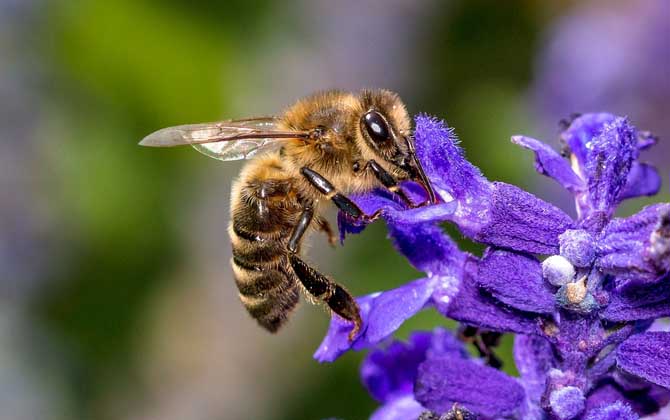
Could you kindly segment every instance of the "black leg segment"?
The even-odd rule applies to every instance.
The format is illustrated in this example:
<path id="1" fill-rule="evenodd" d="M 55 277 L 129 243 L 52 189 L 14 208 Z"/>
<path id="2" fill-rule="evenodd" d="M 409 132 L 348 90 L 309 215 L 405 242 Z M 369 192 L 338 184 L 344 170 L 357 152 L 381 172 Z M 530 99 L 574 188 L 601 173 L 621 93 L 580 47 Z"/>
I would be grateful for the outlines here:
<path id="1" fill-rule="evenodd" d="M 336 189 L 330 182 L 317 172 L 307 167 L 301 167 L 301 174 L 316 188 L 324 195 L 329 196 L 336 193 Z"/>
<path id="2" fill-rule="evenodd" d="M 307 181 L 334 203 L 342 212 L 355 219 L 362 219 L 368 221 L 372 221 L 378 218 L 381 213 L 378 211 L 371 215 L 367 215 L 351 200 L 343 194 L 337 191 L 337 189 L 325 178 L 317 172 L 307 167 L 301 168 L 301 173 L 307 180 Z"/>
<path id="3" fill-rule="evenodd" d="M 406 194 L 399 186 L 396 180 L 393 176 L 374 160 L 369 160 L 366 166 L 370 168 L 375 176 L 380 182 L 380 183 L 390 191 L 398 195 L 408 207 L 412 208 L 417 207 Z"/>
<path id="4" fill-rule="evenodd" d="M 362 210 L 352 201 L 344 195 L 340 193 L 337 193 L 331 197 L 331 201 L 342 211 L 349 216 L 358 219 L 364 216 Z"/>
<path id="5" fill-rule="evenodd" d="M 360 330 L 362 323 L 358 306 L 353 298 L 343 287 L 332 281 L 311 267 L 296 255 L 292 253 L 289 257 L 291 265 L 295 273 L 307 292 L 315 298 L 326 303 L 331 310 L 341 317 L 353 323 L 354 327 L 349 335 L 349 340 L 352 342 Z"/>
<path id="6" fill-rule="evenodd" d="M 304 208 L 300 218 L 297 224 L 294 228 L 290 238 L 287 245 L 288 250 L 292 253 L 297 252 L 298 247 L 301 240 L 304 234 L 308 228 L 313 218 L 314 212 L 310 205 Z"/>

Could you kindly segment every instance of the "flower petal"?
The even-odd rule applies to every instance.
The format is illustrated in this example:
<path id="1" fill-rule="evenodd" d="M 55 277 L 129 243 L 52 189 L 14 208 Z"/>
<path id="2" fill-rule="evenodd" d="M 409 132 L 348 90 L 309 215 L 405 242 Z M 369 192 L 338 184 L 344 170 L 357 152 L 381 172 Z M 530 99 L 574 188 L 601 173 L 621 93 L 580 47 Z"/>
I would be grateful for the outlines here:
<path id="1" fill-rule="evenodd" d="M 369 344 L 377 343 L 389 336 L 402 325 L 403 322 L 414 315 L 421 310 L 429 299 L 434 289 L 435 279 L 420 279 L 404 285 L 398 288 L 387 291 L 380 294 L 373 300 L 368 317 L 367 326 L 364 333 L 364 338 Z"/>
<path id="2" fill-rule="evenodd" d="M 623 370 L 666 388 L 670 388 L 670 332 L 648 332 L 635 335 L 629 338 L 618 347 L 617 354 L 617 364 Z"/>
<path id="3" fill-rule="evenodd" d="M 656 319 L 662 317 L 670 316 L 670 276 L 666 276 L 666 278 L 654 284 L 641 285 L 637 287 L 628 287 L 613 291 L 610 296 L 610 300 L 609 304 L 600 314 L 602 318 L 612 321 L 628 321 Z"/>
<path id="4" fill-rule="evenodd" d="M 660 203 L 646 207 L 632 217 L 614 219 L 606 227 L 602 233 L 598 247 L 596 265 L 607 273 L 616 275 L 618 284 L 623 284 L 629 282 L 654 282 L 670 271 L 670 203 Z"/>
<path id="5" fill-rule="evenodd" d="M 419 114 L 415 119 L 415 139 L 416 155 L 432 185 L 442 200 L 446 202 L 454 200 L 467 204 L 465 211 L 472 214 L 478 213 L 485 209 L 489 194 L 490 184 L 477 168 L 464 158 L 462 149 L 458 146 L 455 134 L 444 122 L 424 114 Z"/>
<path id="6" fill-rule="evenodd" d="M 502 302 L 516 309 L 532 312 L 548 314 L 553 312 L 555 308 L 555 302 L 554 291 L 542 277 L 542 267 L 538 260 L 533 256 L 502 250 L 488 249 L 478 267 L 479 268 L 476 280 L 478 285 Z"/>
<path id="7" fill-rule="evenodd" d="M 508 248 L 522 252 L 545 254 L 550 255 L 557 254 L 559 249 L 558 236 L 567 229 L 573 227 L 573 220 L 561 210 L 554 206 L 515 186 L 495 181 L 492 197 L 492 204 L 488 221 L 474 236 L 474 240 L 502 248 Z"/>
<path id="8" fill-rule="evenodd" d="M 544 337 L 535 335 L 523 335 L 519 334 L 515 336 L 514 347 L 514 361 L 521 378 L 521 384 L 525 388 L 529 406 L 534 407 L 539 407 L 541 398 L 546 388 L 546 384 L 547 372 L 554 367 L 555 363 L 552 346 Z"/>
<path id="9" fill-rule="evenodd" d="M 640 417 L 634 412 L 630 406 L 620 401 L 617 401 L 611 404 L 601 406 L 589 412 L 585 419 L 586 420 L 636 420 Z"/>
<path id="10" fill-rule="evenodd" d="M 634 127 L 624 118 L 602 113 L 603 114 L 586 114 L 575 119 L 567 130 L 562 133 L 562 137 L 576 157 L 582 178 L 587 182 L 588 192 L 584 200 L 578 200 L 582 214 L 587 218 L 594 213 L 599 213 L 609 218 L 620 200 L 619 195 L 627 181 L 632 162 L 638 157 L 637 140 L 637 133 Z"/>
<path id="11" fill-rule="evenodd" d="M 620 200 L 644 196 L 652 196 L 658 193 L 660 189 L 662 181 L 657 169 L 653 166 L 645 163 L 633 162 L 625 185 L 619 195 Z"/>
<path id="12" fill-rule="evenodd" d="M 422 278 L 392 290 L 372 294 L 357 299 L 363 324 L 360 334 L 350 343 L 348 336 L 354 325 L 335 315 L 332 316 L 329 329 L 321 344 L 315 353 L 314 358 L 321 362 L 332 362 L 348 350 L 359 350 L 373 346 L 392 334 L 405 320 L 413 316 L 424 307 L 432 293 L 437 280 L 428 278 Z"/>
<path id="13" fill-rule="evenodd" d="M 472 412 L 491 418 L 511 415 L 518 411 L 524 400 L 524 390 L 515 379 L 500 371 L 490 367 L 482 365 L 470 360 L 452 357 L 440 357 L 427 360 L 419 366 L 415 390 L 415 397 L 422 405 L 435 412 L 446 412 L 457 402 Z"/>
<path id="14" fill-rule="evenodd" d="M 371 351 L 364 360 L 361 366 L 361 378 L 363 383 L 374 398 L 381 402 L 387 402 L 400 396 L 412 393 L 418 367 L 426 358 L 439 357 L 446 355 L 467 358 L 468 354 L 462 342 L 456 339 L 450 331 L 438 327 L 434 332 L 416 332 L 410 335 L 408 342 L 394 341 L 388 347 Z"/>
<path id="15" fill-rule="evenodd" d="M 653 386 L 647 389 L 632 391 L 626 391 L 610 379 L 607 379 L 599 384 L 589 395 L 587 399 L 586 410 L 586 416 L 601 407 L 610 405 L 620 401 L 630 405 L 635 413 L 639 415 L 647 415 L 656 413 L 659 409 L 667 404 L 668 400 L 668 392 L 659 387 Z"/>
<path id="16" fill-rule="evenodd" d="M 587 163 L 588 159 L 587 145 L 597 136 L 601 134 L 603 128 L 606 124 L 610 124 L 617 118 L 613 115 L 608 113 L 591 113 L 584 114 L 576 118 L 571 122 L 569 127 L 561 134 L 561 138 L 567 145 L 575 156 L 580 167 L 585 167 Z"/>
<path id="17" fill-rule="evenodd" d="M 360 370 L 361 379 L 371 396 L 381 402 L 385 402 L 403 394 L 412 394 L 413 387 L 418 366 L 425 360 L 427 351 L 432 339 L 432 334 L 428 332 L 418 332 L 410 335 L 408 342 L 393 341 L 386 349 L 377 349 L 370 352 L 363 361 Z"/>
<path id="18" fill-rule="evenodd" d="M 421 404 L 414 399 L 413 395 L 409 394 L 393 400 L 381 406 L 371 415 L 370 420 L 398 420 L 417 419 L 425 409 Z"/>
<path id="19" fill-rule="evenodd" d="M 430 275 L 434 273 L 441 275 L 455 274 L 460 277 L 466 256 L 449 236 L 439 226 L 431 224 L 412 224 L 396 223 L 393 215 L 388 215 L 389 233 L 398 251 L 406 257 L 414 267 Z"/>
<path id="20" fill-rule="evenodd" d="M 575 173 L 566 159 L 555 151 L 550 147 L 536 139 L 529 137 L 517 135 L 512 137 L 512 142 L 535 152 L 535 167 L 538 172 L 544 175 L 551 177 L 567 190 L 571 192 L 581 191 L 586 187 L 585 183 Z"/>
<path id="21" fill-rule="evenodd" d="M 448 299 L 442 299 L 438 288 L 434 294 L 432 300 L 434 305 L 439 312 L 448 317 L 470 325 L 478 326 L 485 329 L 503 332 L 513 332 L 527 334 L 535 333 L 537 324 L 534 315 L 509 308 L 479 288 L 474 280 L 478 269 L 476 260 L 470 259 L 466 264 L 464 273 L 456 294 Z"/>

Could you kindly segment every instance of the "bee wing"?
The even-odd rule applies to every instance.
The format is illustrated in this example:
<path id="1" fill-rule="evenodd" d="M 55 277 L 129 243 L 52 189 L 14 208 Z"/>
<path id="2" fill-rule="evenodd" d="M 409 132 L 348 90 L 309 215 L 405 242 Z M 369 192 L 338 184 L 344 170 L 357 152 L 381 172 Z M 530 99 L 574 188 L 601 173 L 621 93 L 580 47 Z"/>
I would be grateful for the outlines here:
<path id="1" fill-rule="evenodd" d="M 165 128 L 150 134 L 141 141 L 139 145 L 154 147 L 171 147 L 183 145 L 192 145 L 195 149 L 208 156 L 222 161 L 245 159 L 250 158 L 262 151 L 268 151 L 280 147 L 283 140 L 308 137 L 310 132 L 302 131 L 288 131 L 279 129 L 279 119 L 272 117 L 264 117 L 250 119 L 225 121 L 209 123 L 183 125 Z"/>

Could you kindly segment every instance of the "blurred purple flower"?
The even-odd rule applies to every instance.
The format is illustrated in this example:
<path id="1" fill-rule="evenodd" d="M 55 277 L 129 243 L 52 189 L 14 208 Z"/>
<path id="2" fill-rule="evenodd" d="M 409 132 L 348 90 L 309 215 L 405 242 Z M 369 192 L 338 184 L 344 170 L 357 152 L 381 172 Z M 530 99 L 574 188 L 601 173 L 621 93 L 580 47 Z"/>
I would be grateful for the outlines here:
<path id="1" fill-rule="evenodd" d="M 572 11 L 557 21 L 548 33 L 546 45 L 540 49 L 541 53 L 537 63 L 537 73 L 533 95 L 544 120 L 549 124 L 553 124 L 557 115 L 562 116 L 586 110 L 609 110 L 614 113 L 627 115 L 640 126 L 652 130 L 663 139 L 670 138 L 670 121 L 667 117 L 667 110 L 670 106 L 670 51 L 668 41 L 670 37 L 670 2 L 662 0 L 604 1 L 577 2 Z M 649 158 L 667 174 L 670 169 L 670 161 L 666 158 L 670 152 L 670 144 L 666 141 L 660 144 L 658 152 Z"/>
<path id="2" fill-rule="evenodd" d="M 372 395 L 384 404 L 374 418 L 393 419 L 427 410 L 444 414 L 455 402 L 483 418 L 512 418 L 605 419 L 617 415 L 625 419 L 653 413 L 670 401 L 670 332 L 645 332 L 655 319 L 670 315 L 670 203 L 651 205 L 629 218 L 612 218 L 617 205 L 626 198 L 655 194 L 661 185 L 655 168 L 637 162 L 639 150 L 654 144 L 649 135 L 639 132 L 625 119 L 608 114 L 588 114 L 574 119 L 561 135 L 570 153 L 570 162 L 537 140 L 515 135 L 512 141 L 535 152 L 537 171 L 553 178 L 574 195 L 579 215 L 575 221 L 554 206 L 514 186 L 488 180 L 464 158 L 453 133 L 444 123 L 426 116 L 417 116 L 415 136 L 417 155 L 442 202 L 432 206 L 408 210 L 384 190 L 354 198 L 367 213 L 381 208 L 394 244 L 425 277 L 392 290 L 358 298 L 364 323 L 361 332 L 352 343 L 346 339 L 352 326 L 334 315 L 328 334 L 314 356 L 320 361 L 332 361 L 348 350 L 374 347 L 389 337 L 407 319 L 428 306 L 448 317 L 481 329 L 516 333 L 515 359 L 521 378 L 513 378 L 458 351 L 434 351 L 434 346 L 453 349 L 455 340 L 445 332 L 412 335 L 408 344 L 394 343 L 384 351 L 374 350 L 363 365 L 363 379 Z M 437 224 L 444 221 L 453 222 L 466 237 L 489 246 L 481 258 L 462 252 Z M 338 221 L 342 237 L 365 227 L 340 215 Z M 405 186 L 408 193 L 420 201 L 422 191 L 412 184 Z M 542 263 L 535 255 L 548 255 Z"/>

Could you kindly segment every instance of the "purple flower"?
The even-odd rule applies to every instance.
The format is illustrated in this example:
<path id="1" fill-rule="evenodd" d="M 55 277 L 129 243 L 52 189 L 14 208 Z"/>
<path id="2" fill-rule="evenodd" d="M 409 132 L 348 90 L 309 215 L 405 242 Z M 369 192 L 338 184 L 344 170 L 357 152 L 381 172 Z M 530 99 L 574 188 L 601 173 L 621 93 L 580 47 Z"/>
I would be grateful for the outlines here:
<path id="1" fill-rule="evenodd" d="M 447 332 L 413 334 L 408 344 L 394 343 L 384 350 L 374 350 L 363 365 L 362 376 L 369 390 L 383 405 L 374 418 L 413 418 L 398 416 L 428 410 L 444 414 L 455 402 L 483 418 L 534 418 L 582 419 L 631 418 L 656 412 L 670 400 L 670 332 L 645 332 L 656 318 L 670 316 L 670 203 L 652 205 L 627 218 L 612 218 L 619 202 L 628 198 L 657 193 L 659 185 L 656 169 L 638 162 L 640 151 L 651 145 L 650 136 L 638 132 L 626 119 L 606 114 L 589 114 L 576 118 L 560 136 L 570 153 L 569 161 L 538 140 L 516 135 L 512 141 L 535 152 L 537 171 L 556 180 L 574 196 L 579 216 L 574 220 L 558 208 L 512 185 L 489 181 L 465 159 L 453 133 L 444 123 L 426 116 L 417 116 L 415 135 L 417 154 L 441 201 L 436 205 L 408 210 L 391 195 L 381 190 L 354 199 L 367 213 L 381 209 L 394 245 L 425 277 L 392 290 L 358 298 L 364 325 L 353 343 L 346 338 L 352 326 L 334 316 L 327 335 L 314 357 L 321 361 L 333 361 L 345 351 L 379 347 L 407 319 L 425 308 L 433 308 L 443 315 L 482 330 L 516 333 L 515 360 L 521 377 L 513 378 L 477 359 L 467 358 Z M 480 258 L 461 251 L 438 224 L 445 221 L 455 224 L 464 236 L 489 246 Z M 341 235 L 362 231 L 363 227 L 341 215 L 338 219 Z M 423 191 L 408 183 L 405 190 L 419 202 Z M 478 346 L 483 356 L 490 350 Z"/>
<path id="2" fill-rule="evenodd" d="M 578 2 L 549 28 L 546 38 L 547 42 L 539 51 L 534 86 L 530 96 L 535 98 L 533 108 L 539 111 L 540 117 L 553 129 L 557 116 L 563 116 L 575 111 L 606 110 L 627 115 L 641 127 L 651 130 L 662 139 L 670 137 L 670 122 L 666 111 L 670 105 L 670 89 L 668 41 L 670 37 L 670 2 L 663 0 L 631 0 L 619 2 L 609 2 L 589 1 Z M 670 160 L 666 158 L 670 150 L 670 143 L 662 140 L 656 153 L 648 157 L 649 161 L 655 162 L 665 175 L 670 169 Z"/>

